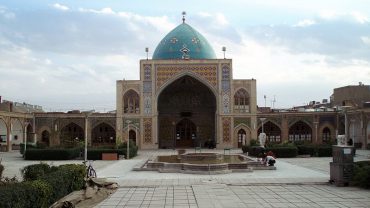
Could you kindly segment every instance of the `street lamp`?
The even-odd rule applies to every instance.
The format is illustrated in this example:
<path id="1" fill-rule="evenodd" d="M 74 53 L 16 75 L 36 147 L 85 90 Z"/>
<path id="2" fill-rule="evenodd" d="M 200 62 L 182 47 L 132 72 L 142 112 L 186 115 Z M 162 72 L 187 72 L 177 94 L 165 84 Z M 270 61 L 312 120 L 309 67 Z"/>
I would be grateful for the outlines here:
<path id="1" fill-rule="evenodd" d="M 317 121 L 316 121 L 312 123 L 316 124 L 315 125 L 315 142 L 317 145 L 318 139 L 318 126 L 319 122 Z"/>
<path id="2" fill-rule="evenodd" d="M 128 120 L 126 121 L 127 125 L 127 155 L 126 159 L 129 159 L 129 139 L 130 141 L 129 136 L 129 128 L 131 121 L 132 120 Z"/>
<path id="3" fill-rule="evenodd" d="M 88 116 L 92 114 L 92 112 L 86 112 L 85 115 L 85 140 L 84 155 L 84 162 L 86 166 L 87 164 L 87 149 L 88 137 L 87 139 L 88 135 Z"/>
<path id="4" fill-rule="evenodd" d="M 27 141 L 27 127 L 29 123 L 30 122 L 25 122 L 24 131 L 24 148 L 23 157 L 25 158 L 26 153 Z"/>

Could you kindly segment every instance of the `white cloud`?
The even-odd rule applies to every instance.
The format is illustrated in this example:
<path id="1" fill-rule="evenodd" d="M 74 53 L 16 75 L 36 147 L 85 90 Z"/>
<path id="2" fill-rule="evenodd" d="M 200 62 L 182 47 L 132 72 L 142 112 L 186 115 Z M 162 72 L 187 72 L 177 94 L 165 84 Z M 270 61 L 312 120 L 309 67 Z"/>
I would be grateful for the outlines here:
<path id="1" fill-rule="evenodd" d="M 370 35 L 369 37 L 363 36 L 362 35 L 361 39 L 363 42 L 364 43 L 368 45 L 369 47 L 370 45 Z"/>
<path id="2" fill-rule="evenodd" d="M 296 27 L 305 27 L 313 25 L 316 23 L 314 20 L 306 19 L 304 20 L 303 20 L 294 25 Z"/>
<path id="3" fill-rule="evenodd" d="M 355 20 L 362 24 L 370 22 L 369 21 L 369 19 L 366 15 L 359 12 L 351 12 L 351 14 Z"/>
<path id="4" fill-rule="evenodd" d="M 321 11 L 319 15 L 321 18 L 329 20 L 332 20 L 338 17 L 339 15 L 339 13 L 335 11 L 331 10 L 323 10 L 325 11 Z"/>
<path id="5" fill-rule="evenodd" d="M 54 3 L 56 4 L 53 4 L 53 7 L 56 9 L 60 10 L 65 11 L 69 10 L 69 7 L 66 6 L 58 3 Z"/>
<path id="6" fill-rule="evenodd" d="M 7 19 L 11 19 L 15 18 L 15 14 L 12 12 L 8 11 L 8 9 L 6 7 L 0 6 L 0 16 L 2 16 Z"/>
<path id="7" fill-rule="evenodd" d="M 358 11 L 346 12 L 340 12 L 328 10 L 320 12 L 320 18 L 324 19 L 325 20 L 332 20 L 330 21 L 336 20 L 340 20 L 344 21 L 349 20 L 353 20 L 358 23 L 363 24 L 368 23 L 369 21 L 369 17 L 365 14 L 362 13 Z"/>
<path id="8" fill-rule="evenodd" d="M 100 10 L 91 9 L 79 8 L 80 13 L 81 12 L 87 12 L 101 14 L 116 14 L 116 12 L 114 12 L 111 8 L 107 7 L 105 8 L 103 8 Z"/>
<path id="9" fill-rule="evenodd" d="M 253 78 L 257 80 L 258 102 L 260 105 L 264 103 L 263 96 L 265 94 L 271 98 L 276 94 L 278 101 L 274 107 L 290 107 L 293 105 L 299 105 L 306 103 L 310 100 L 320 100 L 324 98 L 329 98 L 332 92 L 333 88 L 357 83 L 359 81 L 366 81 L 363 77 L 370 77 L 370 62 L 355 59 L 348 61 L 347 65 L 337 66 L 332 66 L 328 64 L 326 55 L 312 53 L 298 54 L 291 54 L 288 49 L 281 46 L 264 45 L 257 42 L 252 38 L 247 36 L 243 36 L 243 44 L 236 44 L 228 47 L 232 49 L 227 56 L 233 59 L 233 66 L 234 70 L 233 74 L 234 78 L 240 79 L 244 78 L 249 79 Z"/>

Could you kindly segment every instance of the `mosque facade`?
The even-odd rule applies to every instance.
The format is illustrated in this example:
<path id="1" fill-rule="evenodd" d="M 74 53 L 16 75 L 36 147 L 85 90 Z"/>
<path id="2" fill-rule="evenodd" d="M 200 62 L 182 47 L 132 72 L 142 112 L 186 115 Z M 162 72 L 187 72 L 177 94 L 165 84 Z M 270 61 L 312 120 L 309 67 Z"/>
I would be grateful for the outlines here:
<path id="1" fill-rule="evenodd" d="M 187 23 L 183 22 L 164 37 L 155 49 L 152 59 L 140 60 L 140 80 L 117 80 L 117 138 L 123 138 L 135 134 L 132 138 L 138 137 L 137 143 L 142 149 L 153 148 L 186 148 L 198 146 L 237 147 L 252 137 L 257 137 L 256 132 L 252 130 L 252 125 L 256 125 L 257 106 L 256 101 L 256 79 L 233 80 L 233 68 L 231 59 L 217 59 L 213 49 L 205 38 Z M 240 141 L 234 139 L 240 129 L 243 134 Z M 237 122 L 237 127 L 233 124 Z"/>

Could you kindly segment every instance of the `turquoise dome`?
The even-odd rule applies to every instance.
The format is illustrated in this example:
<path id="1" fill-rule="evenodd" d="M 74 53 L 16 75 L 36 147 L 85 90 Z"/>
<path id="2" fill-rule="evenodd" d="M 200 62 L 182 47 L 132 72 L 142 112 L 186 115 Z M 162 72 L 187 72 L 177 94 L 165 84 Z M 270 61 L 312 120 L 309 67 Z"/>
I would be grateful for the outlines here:
<path id="1" fill-rule="evenodd" d="M 215 59 L 217 58 L 213 49 L 205 38 L 198 32 L 193 28 L 186 23 L 182 23 L 166 35 L 161 41 L 156 48 L 153 55 L 152 59 Z"/>

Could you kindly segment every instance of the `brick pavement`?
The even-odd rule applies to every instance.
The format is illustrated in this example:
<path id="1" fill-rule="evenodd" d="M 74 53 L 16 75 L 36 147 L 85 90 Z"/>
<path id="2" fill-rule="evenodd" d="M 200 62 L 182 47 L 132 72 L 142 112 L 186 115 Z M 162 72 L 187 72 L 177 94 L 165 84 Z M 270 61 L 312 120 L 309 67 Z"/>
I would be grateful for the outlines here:
<path id="1" fill-rule="evenodd" d="M 278 159 L 276 172 L 263 170 L 250 173 L 236 173 L 217 175 L 195 175 L 175 173 L 137 172 L 130 171 L 135 162 L 122 161 L 106 167 L 98 172 L 101 175 L 109 177 L 119 183 L 120 187 L 111 197 L 95 207 L 99 208 L 136 207 L 151 207 L 155 208 L 164 207 L 197 207 L 201 208 L 242 207 L 370 207 L 370 191 L 353 187 L 336 187 L 327 183 L 329 179 L 329 163 L 332 158 L 296 158 L 292 159 Z M 175 152 L 161 150 L 156 152 L 148 151 L 143 152 L 138 158 L 137 164 L 141 159 L 160 154 L 170 154 Z M 360 159 L 367 159 L 368 151 L 360 155 Z"/>

